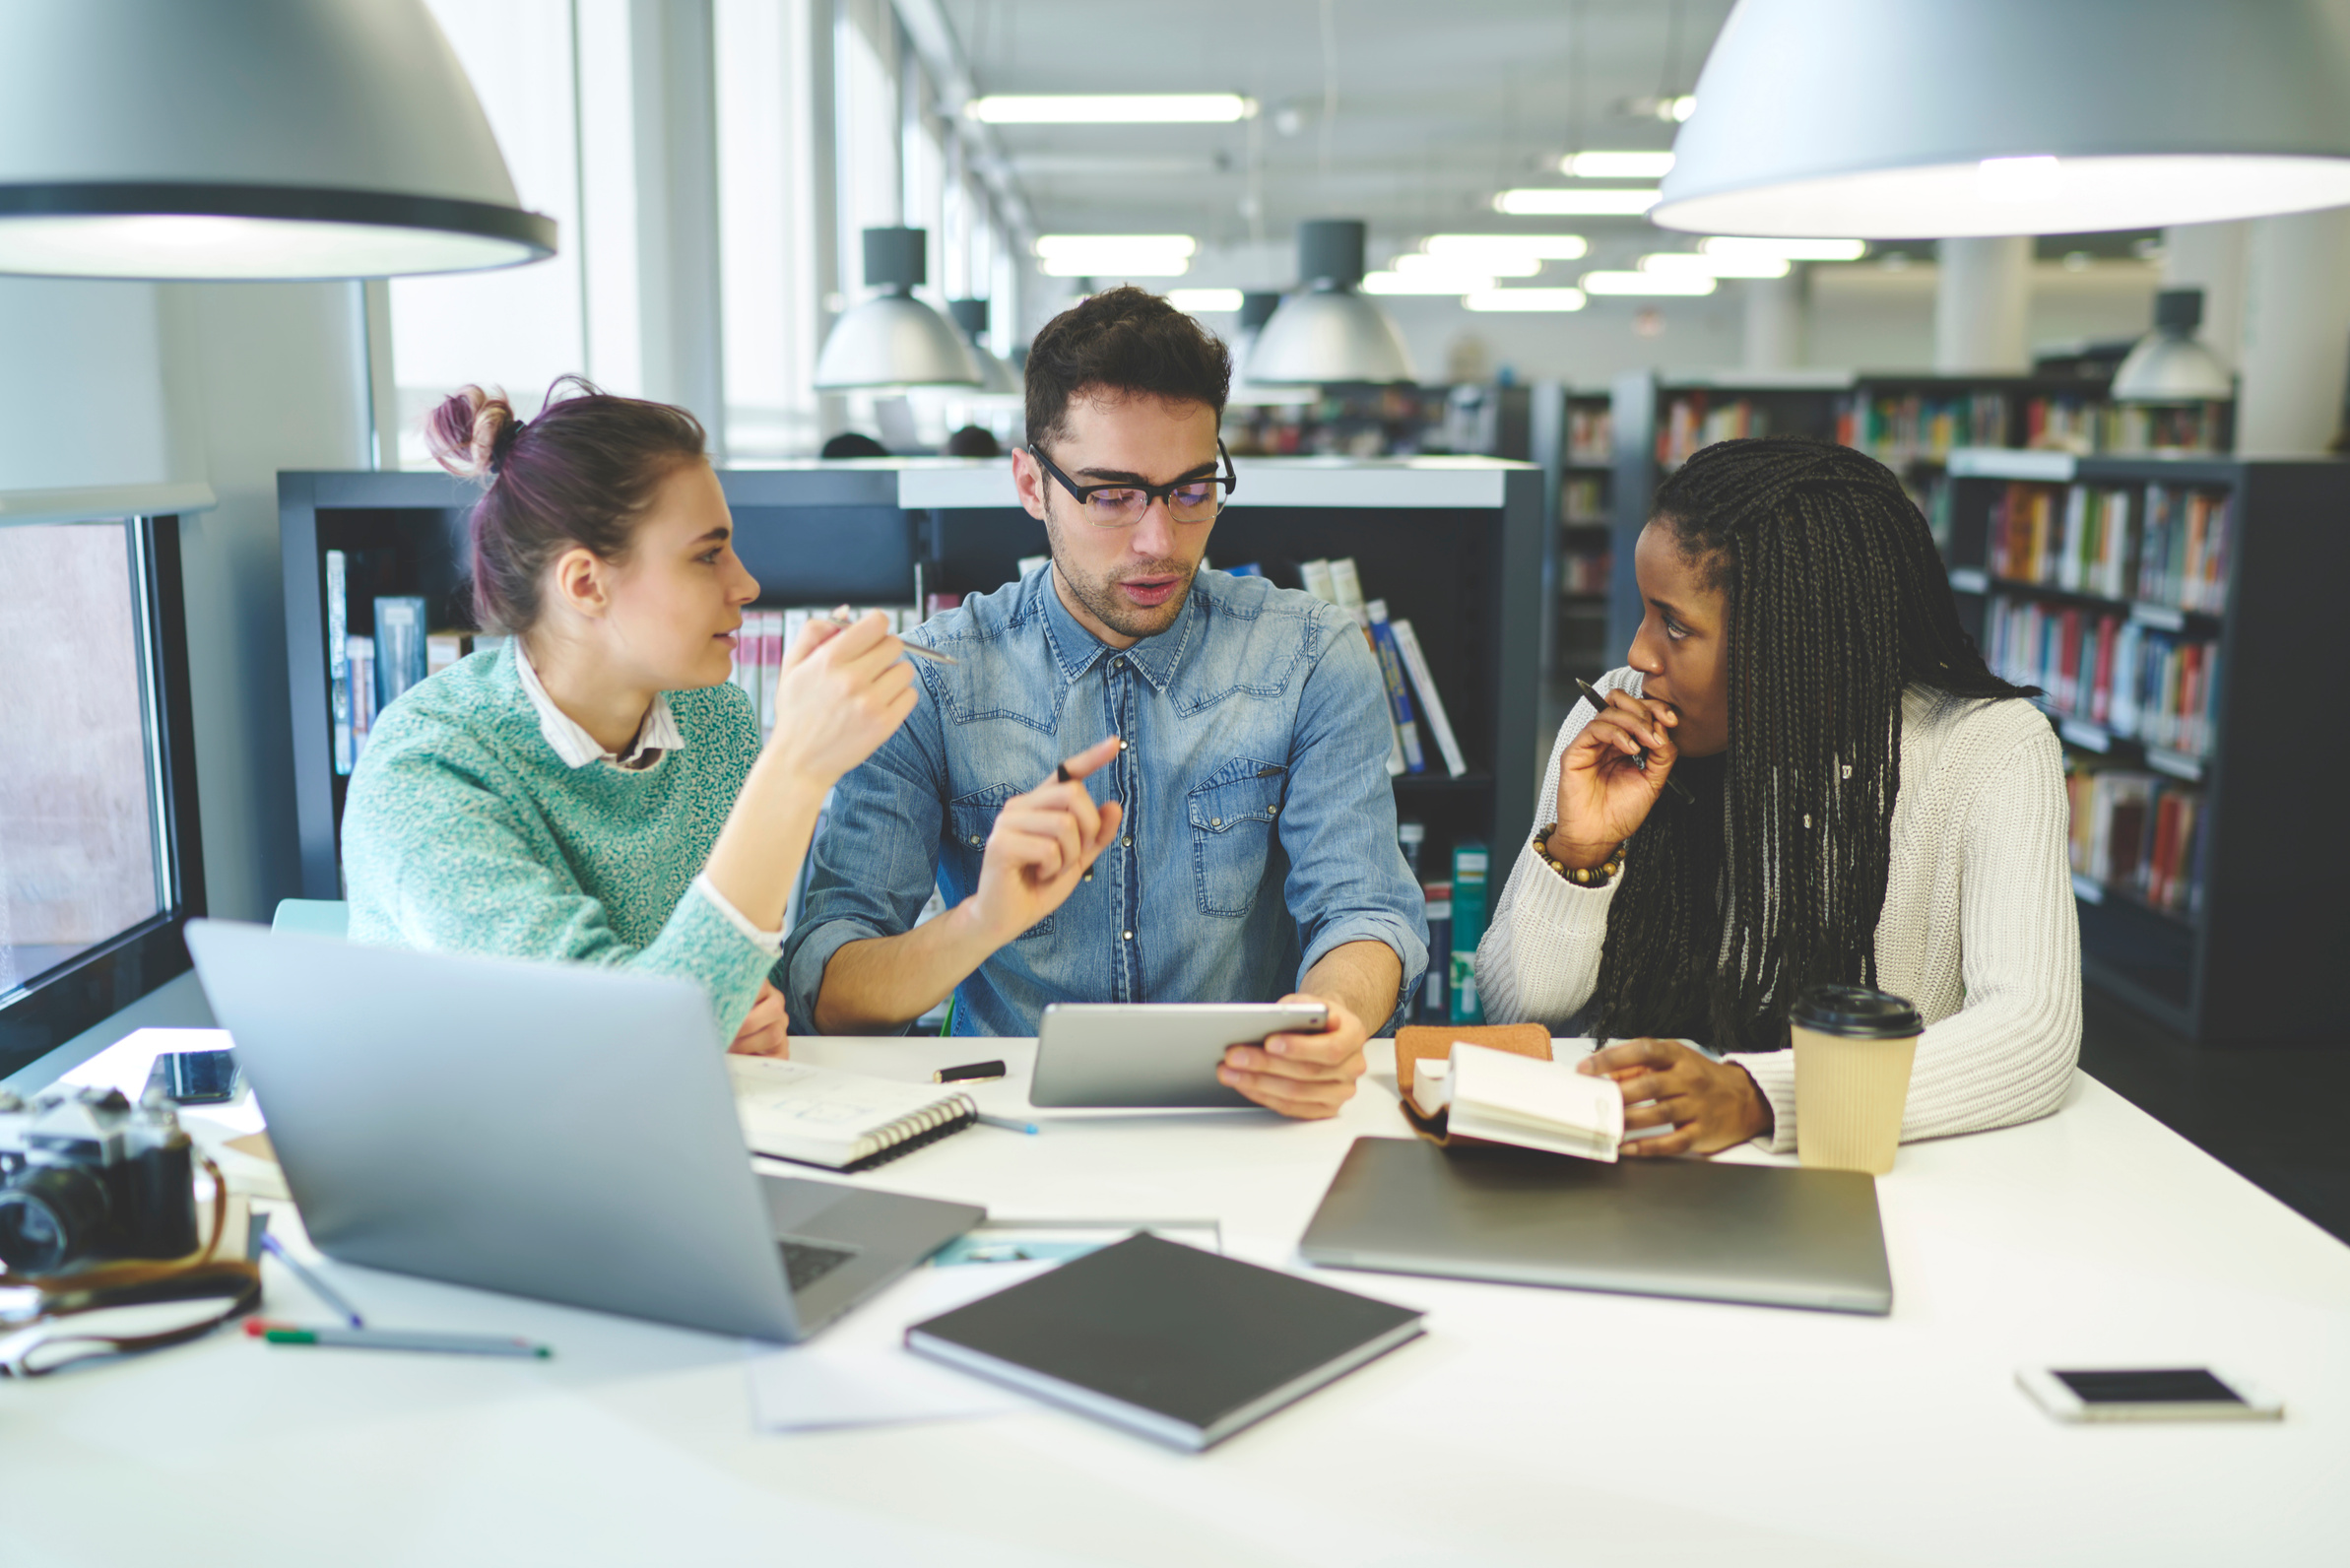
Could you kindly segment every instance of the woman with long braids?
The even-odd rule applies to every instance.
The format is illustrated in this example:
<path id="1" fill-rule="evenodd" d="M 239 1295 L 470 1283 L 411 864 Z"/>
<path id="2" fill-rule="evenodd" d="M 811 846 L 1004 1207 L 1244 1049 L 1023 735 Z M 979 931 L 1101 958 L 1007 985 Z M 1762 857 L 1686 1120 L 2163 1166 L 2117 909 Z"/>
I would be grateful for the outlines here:
<path id="1" fill-rule="evenodd" d="M 1793 436 L 1727 441 L 1701 450 L 1663 485 L 1634 557 L 1645 612 L 1625 668 L 1600 682 L 1606 707 L 1578 704 L 1557 738 L 1541 796 L 1543 821 L 1521 854 L 1476 957 L 1479 993 L 1489 1019 L 1545 1021 L 1561 1034 L 1579 1013 L 1604 1045 L 1582 1065 L 1621 1083 L 1628 1129 L 1671 1127 L 1626 1144 L 1627 1154 L 1711 1152 L 1753 1138 L 1794 1149 L 1796 1101 L 1786 1015 L 1797 993 L 1813 982 L 1869 984 L 1912 1001 L 1925 1020 L 1902 1131 L 1904 1140 L 1987 1129 L 2047 1114 L 2058 1105 L 2078 1052 L 2081 987 L 2059 744 L 2023 689 L 1994 678 L 1959 624 L 1946 575 L 1926 521 L 1885 467 L 1847 447 Z"/>

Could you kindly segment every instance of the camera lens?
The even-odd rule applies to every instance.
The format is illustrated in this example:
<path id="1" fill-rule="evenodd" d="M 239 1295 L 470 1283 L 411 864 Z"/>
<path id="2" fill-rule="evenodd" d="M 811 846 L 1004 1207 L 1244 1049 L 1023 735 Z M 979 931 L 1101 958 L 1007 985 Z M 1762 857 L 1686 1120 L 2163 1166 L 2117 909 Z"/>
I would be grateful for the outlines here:
<path id="1" fill-rule="evenodd" d="M 38 1274 L 52 1273 L 74 1260 L 103 1223 L 107 1206 L 104 1190 L 86 1172 L 72 1167 L 42 1166 L 24 1171 L 0 1193 L 0 1260 L 13 1273 Z"/>

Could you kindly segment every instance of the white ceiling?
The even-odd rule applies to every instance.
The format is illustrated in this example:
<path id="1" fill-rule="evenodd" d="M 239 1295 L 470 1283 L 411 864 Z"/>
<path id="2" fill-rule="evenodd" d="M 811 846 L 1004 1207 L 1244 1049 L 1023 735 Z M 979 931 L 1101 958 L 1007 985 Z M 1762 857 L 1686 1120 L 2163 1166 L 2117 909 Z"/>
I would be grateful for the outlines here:
<path id="1" fill-rule="evenodd" d="M 1673 126 L 1623 112 L 1624 100 L 1688 93 L 1731 0 L 1197 0 L 1174 6 L 1124 0 L 945 0 L 979 93 L 1241 91 L 1264 105 L 1257 119 L 1227 126 L 998 126 L 997 135 L 1044 231 L 1184 231 L 1220 250 L 1261 240 L 1284 247 L 1300 219 L 1348 216 L 1370 221 L 1377 243 L 1436 229 L 1645 230 L 1645 220 L 1509 220 L 1492 213 L 1490 197 L 1504 186 L 1560 183 L 1555 160 L 1568 150 L 1669 147 Z M 1336 115 L 1324 118 L 1325 90 L 1335 85 Z M 1325 18 L 1336 46 L 1325 56 Z"/>

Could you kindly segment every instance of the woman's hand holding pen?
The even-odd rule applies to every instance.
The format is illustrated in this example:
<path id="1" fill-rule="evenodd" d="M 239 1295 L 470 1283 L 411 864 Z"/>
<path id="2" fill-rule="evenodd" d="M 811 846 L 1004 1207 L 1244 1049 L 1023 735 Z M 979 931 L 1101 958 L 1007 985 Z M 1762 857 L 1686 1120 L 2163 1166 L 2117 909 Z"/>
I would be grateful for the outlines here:
<path id="1" fill-rule="evenodd" d="M 1000 947 L 1056 910 L 1119 833 L 1123 808 L 1115 801 L 1096 807 L 1083 780 L 1116 757 L 1123 743 L 1113 737 L 1072 757 L 1037 788 L 1005 801 L 986 843 L 977 889 L 968 904 L 989 938 Z"/>
<path id="2" fill-rule="evenodd" d="M 1548 842 L 1551 856 L 1570 869 L 1600 866 L 1637 830 L 1665 789 L 1679 754 L 1672 736 L 1680 718 L 1670 703 L 1618 690 L 1604 693 L 1605 701 L 1562 754 L 1557 801 L 1557 825 Z"/>
<path id="3" fill-rule="evenodd" d="M 775 692 L 775 717 L 769 750 L 786 757 L 792 770 L 820 788 L 827 788 L 872 753 L 916 706 L 915 678 L 899 638 L 889 633 L 887 619 L 877 611 L 849 625 L 815 618 L 785 656 Z"/>

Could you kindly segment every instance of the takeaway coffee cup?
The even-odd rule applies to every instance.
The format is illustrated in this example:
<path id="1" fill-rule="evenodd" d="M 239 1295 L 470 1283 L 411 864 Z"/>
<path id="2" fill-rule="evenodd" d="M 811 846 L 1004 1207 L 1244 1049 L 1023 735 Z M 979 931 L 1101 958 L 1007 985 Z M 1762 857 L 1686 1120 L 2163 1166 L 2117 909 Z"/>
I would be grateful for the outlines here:
<path id="1" fill-rule="evenodd" d="M 1861 986 L 1814 985 L 1800 995 L 1790 1015 L 1791 1044 L 1795 1053 L 1798 1159 L 1803 1166 L 1884 1174 L 1894 1166 L 1921 1021 L 1915 1008 L 1905 1000 Z"/>

